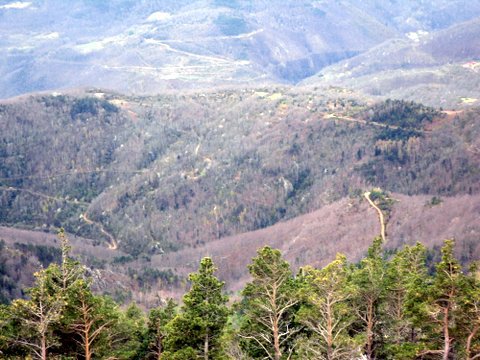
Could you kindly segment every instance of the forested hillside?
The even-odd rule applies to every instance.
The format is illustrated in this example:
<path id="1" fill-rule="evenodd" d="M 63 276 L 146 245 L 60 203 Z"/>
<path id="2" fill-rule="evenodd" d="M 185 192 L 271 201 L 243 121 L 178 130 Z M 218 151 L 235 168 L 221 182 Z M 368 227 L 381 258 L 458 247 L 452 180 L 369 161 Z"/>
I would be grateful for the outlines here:
<path id="1" fill-rule="evenodd" d="M 480 336 L 478 332 L 480 288 L 477 267 L 473 264 L 467 269 L 463 268 L 454 253 L 454 240 L 446 240 L 438 257 L 419 243 L 386 253 L 381 238 L 374 239 L 366 256 L 352 264 L 341 254 L 323 268 L 303 267 L 296 275 L 280 252 L 267 246 L 260 249 L 249 265 L 250 280 L 241 291 L 239 300 L 231 304 L 224 291 L 225 284 L 217 278 L 215 265 L 210 257 L 202 258 L 197 272 L 189 274 L 189 288 L 179 306 L 172 299 L 145 313 L 133 303 L 123 310 L 108 297 L 96 295 L 91 290 L 92 280 L 84 266 L 70 257 L 70 247 L 65 235 L 61 231 L 62 261 L 36 273 L 34 286 L 28 290 L 29 300 L 16 299 L 9 305 L 0 306 L 0 351 L 4 359 L 17 359 L 31 356 L 44 360 L 52 357 L 69 358 L 166 359 L 285 359 L 461 359 L 472 360 L 480 356 Z"/>
<path id="2" fill-rule="evenodd" d="M 125 264 L 140 258 L 162 257 L 162 254 L 204 247 L 212 241 L 264 228 L 315 210 L 346 197 L 357 198 L 367 189 L 377 186 L 396 193 L 442 197 L 477 194 L 479 183 L 478 109 L 446 113 L 411 102 L 389 101 L 372 105 L 358 95 L 334 88 L 303 91 L 279 88 L 250 90 L 242 89 L 179 95 L 167 94 L 154 97 L 129 97 L 93 91 L 86 94 L 44 95 L 6 101 L 1 105 L 0 174 L 0 220 L 2 225 L 52 232 L 63 225 L 68 232 L 90 239 L 85 245 L 99 245 L 119 252 L 117 258 Z M 410 230 L 401 237 L 414 240 L 416 235 Z M 362 238 L 367 239 L 375 234 L 363 233 Z"/>
<path id="3" fill-rule="evenodd" d="M 478 113 L 474 110 L 452 116 L 412 103 L 388 102 L 370 107 L 355 97 L 331 100 L 320 92 L 292 92 L 285 89 L 271 91 L 250 90 L 197 93 L 185 96 L 165 95 L 154 98 L 128 98 L 111 95 L 102 97 L 40 96 L 1 105 L 1 224 L 49 230 L 63 226 L 71 233 L 104 241 L 132 255 L 161 253 L 199 245 L 222 237 L 262 228 L 319 208 L 324 205 L 372 186 L 399 193 L 440 195 L 475 194 L 478 190 Z"/>
<path id="4" fill-rule="evenodd" d="M 358 259 L 370 238 L 378 234 L 376 217 L 362 200 L 364 191 L 379 186 L 394 199 L 409 195 L 390 204 L 388 234 L 396 246 L 421 240 L 433 245 L 447 237 L 455 236 L 467 260 L 479 252 L 472 243 L 478 228 L 464 225 L 475 214 L 479 182 L 478 109 L 445 112 L 410 102 L 390 100 L 374 104 L 356 94 L 333 88 L 309 90 L 277 88 L 272 89 L 239 89 L 198 92 L 183 95 L 165 94 L 154 97 L 130 97 L 93 90 L 89 92 L 31 96 L 5 101 L 0 105 L 0 202 L 1 238 L 32 264 L 43 261 L 37 250 L 27 250 L 14 243 L 56 247 L 56 243 L 42 234 L 54 233 L 62 226 L 75 237 L 75 251 L 89 266 L 102 272 L 101 290 L 111 293 L 120 301 L 139 296 L 138 291 L 151 294 L 138 301 L 155 304 L 155 291 L 166 291 L 162 295 L 178 293 L 184 286 L 181 280 L 204 254 L 216 254 L 224 279 L 245 279 L 245 261 L 261 245 L 273 240 L 283 249 L 310 248 L 307 258 L 292 250 L 286 254 L 297 268 L 308 262 L 323 266 L 334 254 L 331 244 L 336 236 L 345 244 L 364 244 L 344 249 L 352 259 Z M 430 221 L 443 221 L 433 238 L 428 235 Z M 234 244 L 243 255 L 236 259 L 226 250 Z M 301 231 L 306 220 L 315 224 L 310 232 Z M 8 273 L 8 281 L 17 283 L 18 275 Z M 36 231 L 26 236 L 13 228 Z M 461 219 L 456 223 L 445 223 L 449 216 Z M 408 213 L 418 212 L 416 225 Z M 12 288 L 7 294 L 18 296 L 18 290 Z M 119 281 L 129 285 L 115 287 Z"/>
<path id="5" fill-rule="evenodd" d="M 480 360 L 480 42 L 480 2 L 457 0 L 287 0 L 281 1 L 251 0 L 68 0 L 0 1 L 0 201 L 0 359 L 249 360 Z"/>

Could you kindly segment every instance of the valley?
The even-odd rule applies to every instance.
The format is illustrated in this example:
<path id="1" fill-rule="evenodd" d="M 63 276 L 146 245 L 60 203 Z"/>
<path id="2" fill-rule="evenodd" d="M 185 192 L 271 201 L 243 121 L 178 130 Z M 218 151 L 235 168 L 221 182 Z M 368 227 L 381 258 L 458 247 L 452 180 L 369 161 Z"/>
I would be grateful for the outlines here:
<path id="1" fill-rule="evenodd" d="M 286 1 L 280 4 L 263 1 L 211 1 L 203 0 L 170 2 L 161 0 L 147 1 L 116 0 L 105 3 L 83 0 L 74 0 L 65 5 L 51 0 L 34 0 L 21 7 L 4 5 L 0 10 L 1 50 L 7 55 L 0 63 L 0 99 L 37 91 L 93 87 L 106 88 L 127 94 L 149 95 L 168 90 L 206 89 L 219 86 L 295 84 L 342 60 L 364 55 L 386 43 L 392 43 L 401 48 L 411 45 L 418 38 L 411 34 L 428 34 L 437 32 L 480 16 L 480 6 L 475 2 L 437 0 L 428 2 L 405 1 L 401 3 L 372 1 Z M 471 57 L 450 42 L 450 50 L 463 54 L 462 60 Z M 420 65 L 414 56 L 407 67 Z M 427 74 L 422 77 L 442 77 L 446 75 Z M 472 38 L 460 43 L 475 42 Z"/>
<path id="2" fill-rule="evenodd" d="M 262 0 L 70 0 L 0 0 L 0 285 L 0 359 L 143 359 L 184 360 L 317 359 L 473 360 L 480 357 L 480 32 L 480 2 L 456 0 L 285 0 L 281 2 Z"/>
<path id="3" fill-rule="evenodd" d="M 474 258 L 479 250 L 471 243 L 477 234 L 475 202 L 479 181 L 478 138 L 478 109 L 444 112 L 410 102 L 394 101 L 375 103 L 360 93 L 334 88 L 277 88 L 239 88 L 178 94 L 167 93 L 153 97 L 132 97 L 95 89 L 52 95 L 42 94 L 5 101 L 0 107 L 0 117 L 2 121 L 1 216 L 3 226 L 31 231 L 31 237 L 53 234 L 62 226 L 72 235 L 86 240 L 73 243 L 75 251 L 88 265 L 105 272 L 110 281 L 132 283 L 150 268 L 157 272 L 146 289 L 126 290 L 120 297 L 131 297 L 150 306 L 157 293 L 174 295 L 183 292 L 182 278 L 195 268 L 201 256 L 211 255 L 219 266 L 221 275 L 234 290 L 246 280 L 245 266 L 258 247 L 268 244 L 282 249 L 295 268 L 309 263 L 321 266 L 334 257 L 336 252 L 345 252 L 352 260 L 360 258 L 373 237 L 380 234 L 379 219 L 363 194 L 369 191 L 385 217 L 387 248 L 420 241 L 433 246 L 450 237 L 457 238 L 460 254 Z M 448 224 L 447 215 L 459 220 L 458 227 L 445 226 L 435 237 L 426 231 L 428 222 Z M 106 258 L 97 258 L 92 250 L 84 251 L 84 246 L 112 253 Z M 165 283 L 162 276 L 170 271 L 180 278 Z M 1 237 L 10 245 L 15 244 L 15 232 Z M 102 290 L 108 292 L 113 285 L 107 281 Z M 417 228 L 407 223 L 415 219 L 420 222 Z M 406 223 L 394 219 L 412 216 Z M 416 205 L 402 210 L 404 203 Z M 461 217 L 451 211 L 461 211 Z"/>

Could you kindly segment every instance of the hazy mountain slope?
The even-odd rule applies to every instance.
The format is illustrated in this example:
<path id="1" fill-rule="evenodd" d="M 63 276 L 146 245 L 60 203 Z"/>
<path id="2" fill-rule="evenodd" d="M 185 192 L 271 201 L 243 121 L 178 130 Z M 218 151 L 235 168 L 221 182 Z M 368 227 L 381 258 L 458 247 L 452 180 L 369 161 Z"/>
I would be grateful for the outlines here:
<path id="1" fill-rule="evenodd" d="M 395 28 L 404 33 L 421 30 L 428 31 L 443 29 L 464 21 L 469 20 L 479 15 L 480 8 L 480 4 L 474 2 L 466 3 L 462 1 L 443 0 L 437 1 L 426 1 L 406 0 L 402 1 L 390 0 L 383 1 L 369 0 L 364 0 L 360 1 L 351 1 L 357 7 L 381 20 L 385 23 Z"/>
<path id="2" fill-rule="evenodd" d="M 400 36 L 407 31 L 440 29 L 480 15 L 480 5 L 474 2 L 436 0 L 423 3 L 415 1 L 389 2 L 375 0 L 367 1 L 285 1 L 281 2 L 204 0 L 190 1 L 136 1 L 118 0 L 106 2 L 76 0 L 63 3 L 51 0 L 34 0 L 30 2 L 17 2 L 1 0 L 0 5 L 0 49 L 5 55 L 0 61 L 0 98 L 38 90 L 86 86 L 96 86 L 114 89 L 129 93 L 154 93 L 167 88 L 195 88 L 242 83 L 295 82 L 313 74 L 323 67 L 367 50 L 385 40 Z"/>
<path id="3" fill-rule="evenodd" d="M 239 290 L 248 277 L 246 267 L 258 248 L 267 245 L 279 248 L 295 269 L 307 264 L 318 266 L 324 266 L 335 258 L 336 253 L 345 253 L 352 262 L 364 255 L 373 238 L 379 235 L 380 227 L 377 214 L 362 197 L 342 199 L 313 212 L 264 229 L 218 240 L 196 249 L 190 249 L 167 255 L 157 255 L 152 258 L 151 264 L 160 268 L 174 267 L 179 273 L 186 274 L 195 270 L 199 260 L 204 256 L 212 256 L 219 265 L 222 276 L 234 289 Z M 415 244 L 418 240 L 430 248 L 438 248 L 446 238 L 455 238 L 457 242 L 457 249 L 462 261 L 470 261 L 480 256 L 480 245 L 477 240 L 480 233 L 480 224 L 477 220 L 480 212 L 480 199 L 478 195 L 441 198 L 441 204 L 431 205 L 431 196 L 407 196 L 399 194 L 392 194 L 394 202 L 387 226 L 387 234 L 388 240 L 385 246 L 389 249 L 395 249 L 405 244 Z"/>
<path id="4" fill-rule="evenodd" d="M 121 301 L 131 299 L 150 307 L 158 305 L 161 298 L 181 295 L 184 290 L 182 281 L 167 281 L 161 274 L 175 274 L 181 279 L 198 268 L 198 261 L 205 256 L 211 256 L 220 269 L 219 274 L 231 291 L 239 290 L 248 278 L 247 265 L 259 247 L 267 245 L 280 249 L 295 269 L 307 264 L 322 266 L 333 260 L 337 252 L 345 253 L 352 262 L 364 255 L 373 238 L 379 234 L 379 223 L 377 213 L 361 195 L 341 199 L 318 210 L 263 229 L 217 240 L 204 245 L 168 254 L 159 254 L 146 259 L 133 260 L 118 252 L 91 246 L 91 240 L 70 236 L 74 255 L 78 257 L 92 269 L 96 288 L 103 292 L 110 293 Z M 387 225 L 387 249 L 394 249 L 405 244 L 413 244 L 419 240 L 431 249 L 431 256 L 439 256 L 438 250 L 444 239 L 455 238 L 457 242 L 457 254 L 462 261 L 467 262 L 480 257 L 480 245 L 478 241 L 480 226 L 478 219 L 480 199 L 478 194 L 439 198 L 432 202 L 432 196 L 407 196 L 400 194 L 392 194 L 393 203 Z M 0 237 L 17 257 L 10 259 L 12 273 L 22 253 L 28 256 L 30 264 L 38 264 L 38 259 L 21 244 L 30 244 L 30 249 L 45 247 L 59 247 L 54 235 L 39 232 L 0 227 Z M 33 280 L 24 273 L 17 286 L 28 286 Z M 33 272 L 36 265 L 29 265 Z"/>
<path id="5" fill-rule="evenodd" d="M 117 242 L 121 249 L 135 256 L 173 251 L 186 247 L 195 247 L 219 238 L 254 230 L 318 209 L 326 204 L 371 186 L 380 186 L 388 190 L 407 194 L 454 195 L 478 192 L 480 186 L 478 149 L 479 117 L 478 109 L 458 114 L 458 118 L 438 115 L 432 123 L 423 120 L 422 108 L 405 103 L 400 106 L 385 104 L 368 111 L 359 96 L 325 89 L 314 92 L 278 88 L 269 90 L 230 90 L 182 95 L 166 94 L 148 99 L 105 94 L 87 97 L 57 96 L 41 96 L 9 101 L 0 106 L 0 202 L 0 222 L 5 225 L 50 229 L 64 225 L 70 232 L 103 242 Z M 417 121 L 414 128 L 387 129 L 384 124 L 368 120 L 377 112 L 401 119 L 403 111 Z"/>
<path id="6" fill-rule="evenodd" d="M 409 38 L 391 40 L 362 54 L 324 69 L 315 76 L 305 80 L 302 84 L 329 84 L 362 90 L 368 94 L 415 100 L 434 106 L 457 107 L 480 98 L 480 65 L 477 61 L 480 57 L 480 17 L 472 20 L 432 34 L 411 34 Z"/>

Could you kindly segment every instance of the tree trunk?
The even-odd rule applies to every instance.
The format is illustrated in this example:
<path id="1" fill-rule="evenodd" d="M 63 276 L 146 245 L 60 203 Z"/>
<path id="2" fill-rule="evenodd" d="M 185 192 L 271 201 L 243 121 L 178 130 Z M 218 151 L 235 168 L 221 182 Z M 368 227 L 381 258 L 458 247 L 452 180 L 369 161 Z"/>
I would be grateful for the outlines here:
<path id="1" fill-rule="evenodd" d="M 466 359 L 469 360 L 471 359 L 471 343 L 472 341 L 479 329 L 479 327 L 477 324 L 470 333 L 467 339 L 466 348 Z"/>
<path id="2" fill-rule="evenodd" d="M 373 359 L 373 340 L 374 336 L 373 332 L 374 320 L 374 306 L 372 301 L 369 301 L 367 309 L 367 349 L 366 347 L 367 354 L 367 358 L 369 359 Z"/>
<path id="3" fill-rule="evenodd" d="M 44 334 L 42 334 L 41 339 L 41 359 L 43 360 L 47 360 L 47 356 L 46 339 L 46 335 Z"/>
<path id="4" fill-rule="evenodd" d="M 85 343 L 85 360 L 90 360 L 91 358 L 91 354 L 89 340 L 88 334 L 86 334 Z"/>
<path id="5" fill-rule="evenodd" d="M 161 360 L 162 357 L 163 347 L 162 348 L 163 337 L 159 337 L 157 341 L 157 350 L 158 348 L 157 355 L 157 360 Z"/>
<path id="6" fill-rule="evenodd" d="M 450 347 L 449 326 L 449 305 L 447 305 L 444 309 L 443 329 L 444 331 L 444 349 L 443 360 L 448 360 L 450 351 Z"/>
<path id="7" fill-rule="evenodd" d="M 204 341 L 204 360 L 208 360 L 209 358 L 209 337 L 208 330 L 207 330 Z"/>
<path id="8" fill-rule="evenodd" d="M 327 358 L 328 360 L 332 360 L 333 358 L 333 326 L 332 311 L 330 303 L 328 303 L 327 306 Z"/>
<path id="9" fill-rule="evenodd" d="M 279 337 L 279 333 L 278 320 L 276 315 L 274 318 L 273 326 L 272 331 L 273 329 L 274 350 L 274 359 L 276 360 L 280 360 L 281 356 L 280 344 Z"/>

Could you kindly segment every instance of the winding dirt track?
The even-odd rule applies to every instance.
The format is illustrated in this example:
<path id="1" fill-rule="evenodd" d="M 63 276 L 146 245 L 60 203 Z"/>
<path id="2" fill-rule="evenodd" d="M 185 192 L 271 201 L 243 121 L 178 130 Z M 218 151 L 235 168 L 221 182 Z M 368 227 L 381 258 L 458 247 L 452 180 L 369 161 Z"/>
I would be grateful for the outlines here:
<path id="1" fill-rule="evenodd" d="M 63 202 L 70 203 L 76 205 L 80 205 L 87 206 L 91 204 L 81 201 L 62 198 L 52 196 L 35 191 L 23 188 L 9 187 L 0 186 L 0 191 L 8 191 L 17 192 L 19 191 L 28 193 L 34 196 L 53 201 L 58 202 Z M 114 237 L 104 229 L 102 224 L 94 221 L 88 218 L 86 211 L 80 217 L 88 224 L 97 226 L 100 230 L 109 240 L 108 248 L 112 250 L 116 250 L 118 248 L 118 244 Z"/>
<path id="2" fill-rule="evenodd" d="M 322 118 L 329 120 L 337 120 L 349 122 L 358 123 L 364 125 L 370 125 L 383 128 L 397 129 L 401 128 L 398 126 L 385 124 L 372 121 L 368 121 L 361 119 L 357 119 L 350 117 L 345 116 L 341 116 L 331 113 L 333 114 L 327 114 Z M 416 131 L 420 131 L 422 130 L 418 130 Z"/>
<path id="3" fill-rule="evenodd" d="M 76 200 L 71 200 L 63 198 L 55 197 L 31 190 L 23 188 L 18 188 L 9 186 L 9 187 L 0 186 L 0 191 L 8 191 L 17 192 L 17 191 L 29 193 L 29 194 L 49 200 L 60 202 L 64 202 L 69 203 L 76 205 L 83 205 L 87 206 L 90 204 L 85 202 Z"/>
<path id="4" fill-rule="evenodd" d="M 82 219 L 88 224 L 97 226 L 100 230 L 101 233 L 108 237 L 108 238 L 110 242 L 107 247 L 111 250 L 115 250 L 118 248 L 118 244 L 114 237 L 104 229 L 102 224 L 98 222 L 96 222 L 88 218 L 87 214 L 86 212 L 81 215 Z"/>
<path id="5" fill-rule="evenodd" d="M 380 232 L 382 239 L 383 243 L 387 242 L 386 241 L 386 227 L 385 223 L 384 216 L 380 208 L 371 200 L 370 196 L 371 192 L 366 192 L 365 191 L 364 196 L 372 207 L 377 211 L 379 218 L 381 230 Z"/>

